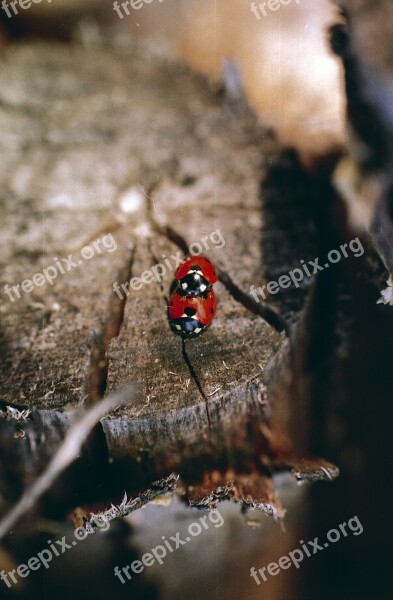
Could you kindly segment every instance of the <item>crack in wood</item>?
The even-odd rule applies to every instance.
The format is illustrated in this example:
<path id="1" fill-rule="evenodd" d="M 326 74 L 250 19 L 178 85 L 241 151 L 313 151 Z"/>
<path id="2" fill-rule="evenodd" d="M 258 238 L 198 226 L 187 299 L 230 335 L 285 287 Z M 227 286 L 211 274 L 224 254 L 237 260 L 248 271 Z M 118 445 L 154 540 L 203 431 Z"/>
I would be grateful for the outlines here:
<path id="1" fill-rule="evenodd" d="M 121 326 L 124 319 L 124 313 L 128 295 L 125 294 L 120 297 L 115 294 L 111 294 L 109 302 L 109 308 L 107 316 L 101 330 L 93 332 L 92 338 L 88 371 L 84 388 L 84 404 L 86 407 L 96 403 L 102 398 L 105 393 L 107 387 L 107 383 L 109 362 L 107 352 L 111 340 L 119 335 Z M 116 280 L 120 281 L 120 285 L 125 285 L 130 282 L 135 255 L 136 247 L 134 244 L 124 265 L 119 271 Z"/>
<path id="2" fill-rule="evenodd" d="M 159 264 L 160 261 L 159 261 L 152 248 L 152 247 L 151 243 L 149 239 L 147 239 L 147 248 L 151 258 L 152 266 Z M 169 299 L 164 290 L 162 279 L 159 279 L 158 282 L 159 287 L 162 295 L 165 301 L 165 304 L 167 308 L 169 304 Z"/>
<path id="3" fill-rule="evenodd" d="M 195 370 L 187 353 L 186 348 L 186 343 L 185 345 L 186 340 L 182 337 L 182 355 L 185 362 L 189 370 L 190 374 L 196 385 L 201 395 L 205 402 L 207 418 L 208 422 L 209 430 L 211 427 L 210 416 L 208 408 L 208 399 L 203 389 L 198 376 Z"/>
<path id="4" fill-rule="evenodd" d="M 208 407 L 208 399 L 204 391 L 199 378 L 197 374 L 187 353 L 186 348 L 185 341 L 186 340 L 182 339 L 181 347 L 182 353 L 182 357 L 190 373 L 191 378 L 194 382 L 199 392 L 204 400 L 206 404 L 206 411 L 209 429 L 210 429 L 210 417 Z M 159 262 L 152 248 L 150 241 L 148 239 L 147 243 L 147 247 L 153 264 L 160 263 Z M 169 304 L 169 299 L 166 295 L 163 286 L 162 279 L 158 282 L 163 298 L 165 299 L 166 309 L 168 308 Z"/>
<path id="5" fill-rule="evenodd" d="M 288 328 L 286 322 L 275 310 L 265 303 L 258 303 L 236 285 L 228 273 L 223 269 L 216 265 L 217 272 L 220 280 L 234 299 L 253 313 L 261 317 L 279 332 L 284 331 L 288 332 Z M 154 196 L 160 184 L 159 182 L 154 182 L 149 188 L 145 195 L 147 206 L 147 215 L 153 230 L 160 235 L 165 237 L 168 241 L 176 245 L 185 255 L 189 255 L 189 245 L 183 236 L 168 224 L 163 226 L 159 225 L 153 215 L 154 201 Z M 182 356 L 192 378 L 205 402 L 209 430 L 211 427 L 210 416 L 208 406 L 208 399 L 202 387 L 201 383 L 188 355 L 186 349 L 185 340 L 182 338 Z M 154 261 L 158 262 L 153 253 L 149 244 L 149 250 Z M 160 287 L 163 294 L 162 281 Z"/>
<path id="6" fill-rule="evenodd" d="M 280 314 L 266 303 L 262 302 L 257 302 L 251 297 L 237 286 L 228 273 L 216 263 L 215 264 L 219 279 L 233 298 L 252 313 L 261 317 L 278 332 L 284 331 L 288 334 L 289 330 L 288 325 Z M 168 224 L 161 226 L 155 222 L 153 222 L 154 229 L 160 234 L 164 236 L 170 241 L 179 247 L 185 254 L 189 254 L 189 246 L 184 238 Z"/>

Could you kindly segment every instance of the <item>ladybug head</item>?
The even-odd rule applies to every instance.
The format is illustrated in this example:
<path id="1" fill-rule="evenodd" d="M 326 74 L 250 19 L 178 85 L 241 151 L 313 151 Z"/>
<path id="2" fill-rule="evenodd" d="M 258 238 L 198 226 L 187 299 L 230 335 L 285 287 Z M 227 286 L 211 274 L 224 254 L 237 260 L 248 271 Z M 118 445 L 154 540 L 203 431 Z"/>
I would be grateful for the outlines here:
<path id="1" fill-rule="evenodd" d="M 199 322 L 196 316 L 196 310 L 191 307 L 186 307 L 183 314 L 180 318 L 170 321 L 170 325 L 173 332 L 184 337 L 193 337 L 199 335 L 205 327 L 204 325 Z"/>

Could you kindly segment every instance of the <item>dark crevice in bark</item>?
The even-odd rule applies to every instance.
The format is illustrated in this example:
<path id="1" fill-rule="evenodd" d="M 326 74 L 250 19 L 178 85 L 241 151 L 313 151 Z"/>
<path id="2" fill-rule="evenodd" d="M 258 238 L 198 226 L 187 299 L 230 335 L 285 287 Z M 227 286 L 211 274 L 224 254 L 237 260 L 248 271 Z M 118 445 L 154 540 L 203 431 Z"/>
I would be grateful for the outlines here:
<path id="1" fill-rule="evenodd" d="M 287 276 L 292 269 L 301 267 L 300 259 L 306 261 L 317 257 L 317 245 L 315 225 L 312 218 L 313 193 L 309 175 L 301 167 L 298 155 L 294 149 L 287 149 L 279 154 L 271 164 L 266 166 L 266 171 L 261 186 L 261 199 L 263 219 L 261 237 L 261 251 L 263 259 L 264 270 L 263 275 L 266 282 L 277 281 L 283 276 Z M 289 326 L 296 324 L 305 302 L 312 280 L 305 278 L 296 286 L 292 284 L 284 290 L 280 290 L 272 299 Z"/>
<path id="2" fill-rule="evenodd" d="M 151 245 L 150 240 L 147 240 L 147 247 L 151 260 L 152 266 L 159 264 L 160 261 L 159 261 L 154 252 Z M 165 301 L 166 309 L 169 303 L 169 299 L 165 292 L 163 285 L 162 279 L 161 278 L 158 282 L 158 283 L 162 296 Z"/>
<path id="3" fill-rule="evenodd" d="M 108 367 L 109 365 L 107 351 L 111 340 L 119 335 L 121 326 L 124 318 L 124 311 L 128 296 L 127 293 L 121 292 L 121 297 L 113 291 L 110 296 L 108 313 L 104 323 L 102 329 L 93 333 L 91 344 L 90 357 L 85 387 L 84 405 L 88 406 L 97 402 L 102 398 L 105 393 L 107 386 Z M 120 282 L 119 285 L 128 284 L 131 278 L 133 264 L 135 253 L 135 247 L 133 247 L 124 265 L 117 274 L 116 282 Z"/>
<path id="4" fill-rule="evenodd" d="M 234 299 L 255 315 L 260 316 L 278 332 L 284 331 L 288 333 L 288 327 L 286 322 L 277 311 L 266 303 L 256 301 L 237 286 L 226 271 L 216 264 L 216 269 L 219 279 Z M 164 236 L 167 240 L 176 245 L 185 255 L 189 255 L 189 245 L 183 236 L 168 224 L 161 226 L 155 221 L 153 213 L 153 205 L 154 201 L 152 197 L 159 187 L 159 183 L 154 183 L 145 195 L 147 203 L 149 220 L 154 231 L 160 235 Z"/>
<path id="5" fill-rule="evenodd" d="M 209 410 L 208 407 L 208 399 L 203 389 L 198 376 L 195 370 L 187 353 L 186 348 L 186 341 L 182 337 L 182 355 L 185 363 L 189 370 L 190 374 L 198 389 L 201 395 L 205 402 L 206 407 L 206 411 L 209 429 L 211 427 Z"/>
<path id="6" fill-rule="evenodd" d="M 288 332 L 287 324 L 278 312 L 267 304 L 263 302 L 257 302 L 251 297 L 240 289 L 234 282 L 228 273 L 218 265 L 215 264 L 219 279 L 233 298 L 251 312 L 256 315 L 261 317 L 278 332 L 284 331 Z M 189 252 L 189 246 L 183 237 L 169 225 L 162 227 L 156 224 L 155 230 L 177 246 L 187 255 Z"/>

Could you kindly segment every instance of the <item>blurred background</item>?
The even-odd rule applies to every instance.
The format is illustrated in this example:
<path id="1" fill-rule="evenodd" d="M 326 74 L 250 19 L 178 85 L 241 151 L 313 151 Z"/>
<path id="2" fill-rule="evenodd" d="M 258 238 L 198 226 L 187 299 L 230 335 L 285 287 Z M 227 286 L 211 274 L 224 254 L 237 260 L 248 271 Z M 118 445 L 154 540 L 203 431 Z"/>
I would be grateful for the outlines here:
<path id="1" fill-rule="evenodd" d="M 342 80 L 339 62 L 329 53 L 326 28 L 334 22 L 337 11 L 330 0 L 302 0 L 280 5 L 279 10 L 268 10 L 265 17 L 261 12 L 259 20 L 251 10 L 251 3 L 247 0 L 153 0 L 136 10 L 130 8 L 127 13 L 121 8 L 122 19 L 115 10 L 112 3 L 101 0 L 57 0 L 50 3 L 44 0 L 10 19 L 4 11 L 0 11 L 3 24 L 3 38 L 43 37 L 64 40 L 83 37 L 93 43 L 102 37 L 115 34 L 136 41 L 148 40 L 158 51 L 184 60 L 196 70 L 212 76 L 222 74 L 223 59 L 234 58 L 240 67 L 248 100 L 266 122 L 276 128 L 285 140 L 296 145 L 303 151 L 316 153 L 340 146 L 344 142 Z"/>

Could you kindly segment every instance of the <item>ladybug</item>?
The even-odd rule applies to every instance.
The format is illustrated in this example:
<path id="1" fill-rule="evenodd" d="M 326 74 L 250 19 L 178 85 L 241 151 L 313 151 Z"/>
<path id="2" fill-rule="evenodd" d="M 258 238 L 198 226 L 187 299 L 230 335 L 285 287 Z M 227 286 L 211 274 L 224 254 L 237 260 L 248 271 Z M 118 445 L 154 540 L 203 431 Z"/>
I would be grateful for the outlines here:
<path id="1" fill-rule="evenodd" d="M 215 268 L 211 261 L 207 258 L 203 256 L 193 256 L 185 259 L 185 260 L 178 268 L 175 273 L 174 278 L 178 282 L 179 294 L 186 295 L 196 296 L 211 289 L 212 285 L 217 282 L 218 278 Z"/>
<path id="2" fill-rule="evenodd" d="M 209 290 L 196 296 L 185 296 L 177 290 L 171 295 L 168 310 L 168 317 L 170 326 L 173 332 L 185 338 L 196 337 L 207 328 L 215 316 L 217 305 L 216 297 L 213 290 Z"/>

